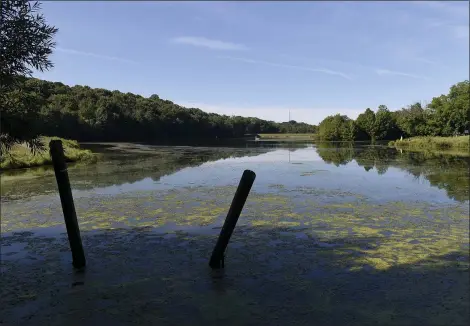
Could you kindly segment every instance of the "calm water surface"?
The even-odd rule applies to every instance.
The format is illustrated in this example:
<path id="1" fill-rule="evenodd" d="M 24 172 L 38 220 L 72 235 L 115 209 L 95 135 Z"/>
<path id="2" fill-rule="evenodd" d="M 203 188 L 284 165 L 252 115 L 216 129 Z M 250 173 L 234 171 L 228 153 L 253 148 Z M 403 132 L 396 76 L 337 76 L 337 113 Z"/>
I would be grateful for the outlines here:
<path id="1" fill-rule="evenodd" d="M 165 147 L 128 144 L 84 144 L 102 156 L 96 165 L 70 165 L 69 174 L 88 263 L 87 272 L 79 277 L 71 271 L 69 250 L 53 170 L 47 167 L 2 173 L 2 281 L 15 286 L 2 288 L 1 297 L 9 304 L 0 308 L 7 321 L 19 320 L 21 324 L 36 324 L 50 320 L 50 313 L 57 316 L 52 325 L 83 317 L 86 322 L 188 324 L 195 322 L 209 324 L 232 318 L 234 324 L 259 324 L 268 313 L 272 325 L 295 321 L 307 324 L 313 320 L 321 324 L 414 324 L 418 323 L 459 325 L 468 323 L 469 157 L 401 151 L 380 146 L 323 143 L 313 144 L 253 143 L 227 147 Z M 224 277 L 215 279 L 207 270 L 207 261 L 244 169 L 254 170 L 257 177 L 227 252 L 227 270 Z M 69 286 L 75 283 L 85 284 L 78 293 Z M 145 299 L 130 302 L 132 294 Z M 48 292 L 51 287 L 58 292 L 57 298 Z"/>
<path id="2" fill-rule="evenodd" d="M 412 152 L 403 152 L 379 146 L 375 147 L 364 145 L 355 147 L 339 144 L 317 144 L 248 143 L 238 147 L 165 147 L 125 144 L 111 145 L 86 144 L 82 145 L 103 155 L 97 165 L 72 165 L 68 170 L 75 196 L 115 195 L 139 191 L 166 190 L 199 186 L 212 187 L 236 185 L 244 169 L 256 171 L 257 177 L 253 190 L 267 192 L 273 184 L 289 189 L 304 187 L 333 190 L 350 191 L 366 196 L 371 200 L 383 201 L 392 200 L 411 201 L 415 200 L 439 203 L 468 203 L 469 196 L 468 173 L 468 157 Z M 37 168 L 4 172 L 2 176 L 2 200 L 4 204 L 20 199 L 24 202 L 35 200 L 36 196 L 50 194 L 50 198 L 41 196 L 41 200 L 56 199 L 58 194 L 52 167 Z"/>

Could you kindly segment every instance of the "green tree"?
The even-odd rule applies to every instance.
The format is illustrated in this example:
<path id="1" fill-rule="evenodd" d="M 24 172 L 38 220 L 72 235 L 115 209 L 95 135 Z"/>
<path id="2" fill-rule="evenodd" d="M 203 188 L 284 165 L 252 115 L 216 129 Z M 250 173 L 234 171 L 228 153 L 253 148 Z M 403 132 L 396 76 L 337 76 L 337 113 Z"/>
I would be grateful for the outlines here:
<path id="1" fill-rule="evenodd" d="M 365 132 L 372 141 L 375 141 L 377 136 L 376 116 L 374 112 L 369 108 L 367 108 L 365 112 L 359 115 L 357 119 L 356 118 L 356 123 L 359 127 L 360 128 L 365 131 Z"/>
<path id="2" fill-rule="evenodd" d="M 421 103 L 417 102 L 409 106 L 409 107 L 398 112 L 397 121 L 398 126 L 403 133 L 405 137 L 422 136 L 426 136 L 429 132 L 428 123 L 425 110 L 422 106 Z"/>
<path id="3" fill-rule="evenodd" d="M 467 131 L 469 127 L 470 109 L 470 82 L 467 80 L 452 86 L 448 95 L 449 101 L 449 105 L 452 113 L 450 115 L 450 123 L 455 133 L 459 134 L 463 134 L 466 129 Z"/>
<path id="4" fill-rule="evenodd" d="M 375 114 L 375 126 L 376 138 L 377 140 L 381 140 L 386 139 L 388 134 L 389 135 L 392 131 L 393 127 L 393 121 L 391 113 L 385 105 L 380 105 L 377 112 Z"/>
<path id="5" fill-rule="evenodd" d="M 448 95 L 443 95 L 434 98 L 428 107 L 430 112 L 428 117 L 430 129 L 434 134 L 444 136 L 451 136 L 455 134 L 463 134 L 469 127 L 470 103 L 470 84 L 468 80 L 456 84 L 451 87 Z"/>
<path id="6" fill-rule="evenodd" d="M 355 139 L 356 128 L 353 120 L 344 115 L 336 114 L 337 115 L 327 117 L 319 124 L 318 129 L 318 135 L 321 140 L 332 141 L 351 141 Z"/>
<path id="7" fill-rule="evenodd" d="M 358 131 L 356 124 L 352 119 L 346 118 L 342 125 L 341 135 L 341 139 L 344 141 L 353 141 L 356 139 Z"/>
<path id="8" fill-rule="evenodd" d="M 37 129 L 32 129 L 31 121 L 37 120 L 36 105 L 31 105 L 29 96 L 19 96 L 14 90 L 20 88 L 25 81 L 24 77 L 32 75 L 32 69 L 43 71 L 53 67 L 53 63 L 48 59 L 55 45 L 53 38 L 57 31 L 55 27 L 48 25 L 42 15 L 38 13 L 41 5 L 37 2 L 33 3 L 23 0 L 7 1 L 1 1 L 0 10 L 0 20 L 1 24 L 0 41 L 0 109 L 1 121 L 0 152 L 3 153 L 16 143 L 26 142 L 33 149 L 40 145 L 37 139 Z"/>

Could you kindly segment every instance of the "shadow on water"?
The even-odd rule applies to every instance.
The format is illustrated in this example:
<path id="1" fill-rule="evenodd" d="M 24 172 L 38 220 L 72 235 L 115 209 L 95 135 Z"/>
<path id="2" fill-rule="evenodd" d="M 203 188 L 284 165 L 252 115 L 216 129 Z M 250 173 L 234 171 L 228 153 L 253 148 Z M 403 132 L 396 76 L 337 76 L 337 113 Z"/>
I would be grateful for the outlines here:
<path id="1" fill-rule="evenodd" d="M 252 227 L 242 226 L 237 228 L 228 247 L 225 272 L 212 272 L 207 264 L 219 229 L 209 234 L 179 231 L 175 233 L 165 234 L 151 227 L 82 232 L 88 263 L 85 273 L 71 273 L 70 254 L 66 236 L 40 236 L 25 232 L 3 237 L 2 246 L 16 245 L 16 250 L 23 252 L 19 259 L 2 262 L 1 301 L 9 303 L 0 305 L 2 320 L 5 324 L 25 325 L 84 325 L 97 325 L 101 323 L 117 325 L 217 325 L 221 323 L 232 325 L 419 325 L 466 325 L 469 321 L 469 295 L 468 250 L 456 250 L 445 255 L 427 256 L 412 264 L 402 264 L 381 268 L 365 265 L 360 259 L 369 248 L 376 247 L 385 240 L 374 237 L 358 237 L 336 238 L 324 244 L 313 236 L 301 235 L 303 231 L 274 227 Z"/>

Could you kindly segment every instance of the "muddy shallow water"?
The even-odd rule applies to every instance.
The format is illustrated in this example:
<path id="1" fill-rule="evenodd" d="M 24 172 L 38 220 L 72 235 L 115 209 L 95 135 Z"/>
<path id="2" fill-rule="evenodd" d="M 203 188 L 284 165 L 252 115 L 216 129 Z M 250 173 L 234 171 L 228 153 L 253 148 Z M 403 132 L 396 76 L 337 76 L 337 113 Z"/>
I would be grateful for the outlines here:
<path id="1" fill-rule="evenodd" d="M 186 325 L 203 324 L 257 325 L 318 324 L 462 325 L 469 323 L 469 244 L 468 158 L 437 154 L 400 152 L 382 147 L 321 144 L 284 146 L 251 144 L 237 148 L 209 147 L 204 148 L 122 145 L 87 145 L 103 154 L 98 164 L 91 166 L 71 165 L 69 172 L 88 265 L 85 272 L 79 273 L 72 270 L 71 258 L 53 172 L 47 168 L 26 170 L 2 175 L 2 218 L 0 320 L 9 325 L 156 324 Z M 226 253 L 226 269 L 222 272 L 212 272 L 208 266 L 209 258 L 241 175 L 244 169 L 255 170 L 257 177 Z"/>

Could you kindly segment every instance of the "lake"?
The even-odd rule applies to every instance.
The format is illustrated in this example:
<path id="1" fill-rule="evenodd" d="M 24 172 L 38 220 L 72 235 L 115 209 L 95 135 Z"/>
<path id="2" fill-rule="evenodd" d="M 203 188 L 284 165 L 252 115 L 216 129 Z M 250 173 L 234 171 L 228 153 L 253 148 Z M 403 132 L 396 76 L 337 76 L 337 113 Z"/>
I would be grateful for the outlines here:
<path id="1" fill-rule="evenodd" d="M 347 324 L 352 325 L 387 324 L 463 325 L 469 323 L 469 157 L 434 153 L 400 151 L 379 145 L 330 143 L 247 142 L 228 146 L 180 147 L 127 144 L 83 144 L 101 155 L 98 164 L 68 166 L 87 262 L 86 273 L 74 272 L 53 170 L 49 167 L 3 172 L 1 181 L 2 209 L 0 320 L 7 324 L 24 325 L 100 324 L 231 325 Z M 246 168 L 254 171 L 257 176 L 227 250 L 224 270 L 213 272 L 208 266 L 209 259 L 242 173 Z"/>

